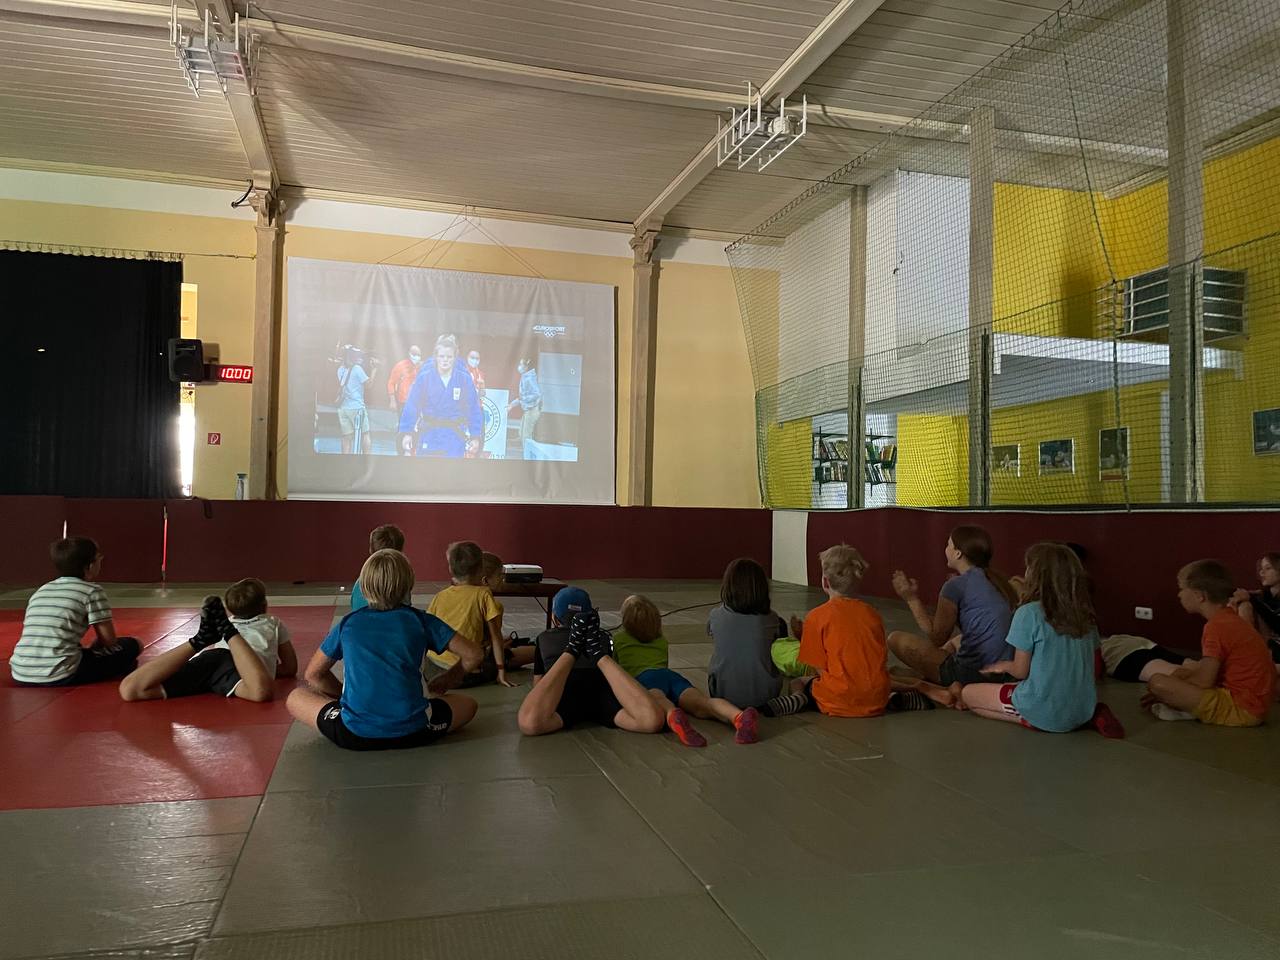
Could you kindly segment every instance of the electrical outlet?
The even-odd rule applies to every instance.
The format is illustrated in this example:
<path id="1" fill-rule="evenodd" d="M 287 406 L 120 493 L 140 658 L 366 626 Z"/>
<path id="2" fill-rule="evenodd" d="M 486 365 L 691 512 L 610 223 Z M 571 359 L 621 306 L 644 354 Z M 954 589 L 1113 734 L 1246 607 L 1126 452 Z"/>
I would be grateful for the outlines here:
<path id="1" fill-rule="evenodd" d="M 1153 611 L 1151 607 L 1135 607 L 1134 615 L 1136 619 L 1149 621 L 1153 620 Z"/>

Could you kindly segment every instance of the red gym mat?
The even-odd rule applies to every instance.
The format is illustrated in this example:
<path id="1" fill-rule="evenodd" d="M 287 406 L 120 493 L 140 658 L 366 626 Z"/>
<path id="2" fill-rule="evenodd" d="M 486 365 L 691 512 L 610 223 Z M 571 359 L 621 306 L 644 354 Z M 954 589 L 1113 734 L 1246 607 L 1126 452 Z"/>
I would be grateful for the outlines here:
<path id="1" fill-rule="evenodd" d="M 210 695 L 128 704 L 120 700 L 113 682 L 70 688 L 39 689 L 15 686 L 6 668 L 0 671 L 0 750 L 7 776 L 0 780 L 0 809 L 44 808 L 250 796 L 264 793 L 291 721 L 283 702 L 294 681 L 279 679 L 274 703 L 260 704 Z M 174 647 L 194 631 L 196 611 L 189 609 L 120 609 L 113 611 L 118 634 L 136 636 L 144 645 L 144 660 Z M 288 625 L 302 668 L 318 646 L 335 616 L 334 606 L 281 607 L 273 611 Z M 0 658 L 7 659 L 20 631 L 21 611 L 2 611 L 0 618 Z"/>

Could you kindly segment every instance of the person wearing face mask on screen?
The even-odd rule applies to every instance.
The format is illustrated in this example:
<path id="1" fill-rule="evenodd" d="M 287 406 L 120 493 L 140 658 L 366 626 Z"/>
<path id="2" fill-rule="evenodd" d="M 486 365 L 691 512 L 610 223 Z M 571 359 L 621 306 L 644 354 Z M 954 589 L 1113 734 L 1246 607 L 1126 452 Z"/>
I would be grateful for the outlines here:
<path id="1" fill-rule="evenodd" d="M 471 377 L 478 396 L 483 399 L 485 392 L 485 378 L 480 366 L 481 355 L 477 349 L 471 349 L 467 356 L 467 371 Z"/>
<path id="2" fill-rule="evenodd" d="M 387 384 L 387 390 L 389 398 L 389 406 L 398 413 L 402 412 L 412 386 L 421 368 L 422 362 L 422 352 L 417 344 L 410 346 L 408 357 L 401 360 L 393 366 Z"/>
<path id="3" fill-rule="evenodd" d="M 479 450 L 483 433 L 483 418 L 478 395 L 471 376 L 456 366 L 458 346 L 454 335 L 446 334 L 437 338 L 433 363 L 423 365 L 410 390 L 399 419 L 400 448 L 403 456 L 420 455 L 459 458 Z"/>

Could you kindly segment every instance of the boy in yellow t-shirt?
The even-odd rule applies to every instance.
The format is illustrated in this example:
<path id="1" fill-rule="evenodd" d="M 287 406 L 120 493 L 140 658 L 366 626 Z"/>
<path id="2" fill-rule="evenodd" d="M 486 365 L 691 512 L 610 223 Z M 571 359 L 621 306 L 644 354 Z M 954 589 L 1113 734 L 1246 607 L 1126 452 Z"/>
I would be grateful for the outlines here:
<path id="1" fill-rule="evenodd" d="M 494 598 L 489 587 L 482 584 L 483 553 L 479 545 L 469 540 L 449 544 L 446 554 L 453 584 L 436 594 L 428 608 L 428 612 L 448 624 L 456 633 L 485 649 L 485 663 L 480 667 L 478 682 L 484 682 L 492 676 L 501 686 L 516 686 L 506 678 L 504 642 L 501 631 L 502 609 Z M 432 682 L 432 688 L 448 687 L 462 681 L 464 675 L 456 663 L 447 673 Z"/>

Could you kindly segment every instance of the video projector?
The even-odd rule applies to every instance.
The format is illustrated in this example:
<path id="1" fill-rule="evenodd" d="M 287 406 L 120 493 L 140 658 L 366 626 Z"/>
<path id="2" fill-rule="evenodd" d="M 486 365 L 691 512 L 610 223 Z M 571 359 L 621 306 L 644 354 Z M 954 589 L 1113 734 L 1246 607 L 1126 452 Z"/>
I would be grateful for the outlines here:
<path id="1" fill-rule="evenodd" d="M 540 583 L 543 579 L 543 570 L 541 566 L 530 564 L 504 564 L 503 569 L 504 580 L 512 584 L 525 584 Z"/>

